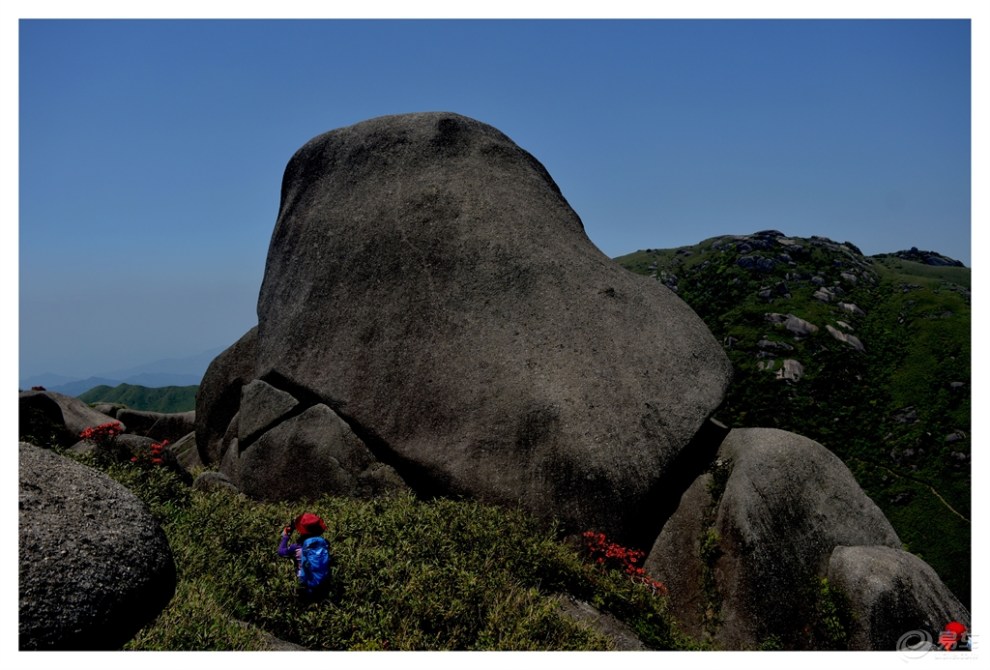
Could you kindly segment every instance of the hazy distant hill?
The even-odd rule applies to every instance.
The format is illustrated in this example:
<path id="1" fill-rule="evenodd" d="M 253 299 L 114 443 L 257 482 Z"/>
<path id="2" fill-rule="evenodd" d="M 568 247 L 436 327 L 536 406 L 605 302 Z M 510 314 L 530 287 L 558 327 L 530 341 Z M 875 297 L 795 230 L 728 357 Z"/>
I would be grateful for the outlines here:
<path id="1" fill-rule="evenodd" d="M 736 375 L 718 418 L 732 425 L 777 427 L 803 434 L 825 445 L 845 461 L 868 494 L 888 516 L 907 548 L 931 564 L 965 604 L 970 603 L 970 404 L 970 270 L 934 252 L 906 252 L 866 258 L 855 245 L 821 238 L 789 238 L 774 230 L 751 235 L 718 237 L 684 248 L 643 250 L 615 260 L 632 271 L 650 276 L 674 289 L 706 322 L 733 362 Z M 933 258 L 928 265 L 905 258 Z"/>
<path id="2" fill-rule="evenodd" d="M 219 347 L 188 357 L 163 359 L 133 367 L 104 372 L 84 379 L 49 373 L 21 379 L 19 383 L 21 389 L 28 389 L 37 385 L 66 395 L 77 396 L 97 386 L 103 385 L 113 387 L 123 384 L 139 385 L 151 388 L 156 387 L 199 385 L 208 366 L 224 347 Z"/>
<path id="3" fill-rule="evenodd" d="M 122 384 L 115 387 L 103 385 L 95 387 L 79 396 L 82 401 L 89 403 L 105 402 L 123 404 L 132 409 L 169 413 L 191 411 L 195 409 L 195 400 L 198 386 L 169 386 L 158 388 L 150 388 L 138 385 Z"/>

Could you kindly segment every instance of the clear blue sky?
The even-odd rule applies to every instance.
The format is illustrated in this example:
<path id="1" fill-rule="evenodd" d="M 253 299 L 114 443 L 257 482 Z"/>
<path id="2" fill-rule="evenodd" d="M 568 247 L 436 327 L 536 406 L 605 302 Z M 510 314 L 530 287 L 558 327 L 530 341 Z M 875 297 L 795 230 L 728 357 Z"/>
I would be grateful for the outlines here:
<path id="1" fill-rule="evenodd" d="M 775 228 L 796 236 L 822 235 L 856 243 L 867 255 L 917 246 L 970 262 L 970 23 L 950 20 L 660 21 L 55 21 L 20 23 L 20 136 L 19 313 L 21 377 L 47 372 L 85 376 L 229 345 L 255 323 L 255 305 L 277 210 L 282 169 L 294 150 L 318 133 L 384 114 L 431 110 L 452 110 L 494 125 L 543 162 L 581 218 L 592 241 L 610 257 L 645 248 L 690 245 L 710 236 Z"/>

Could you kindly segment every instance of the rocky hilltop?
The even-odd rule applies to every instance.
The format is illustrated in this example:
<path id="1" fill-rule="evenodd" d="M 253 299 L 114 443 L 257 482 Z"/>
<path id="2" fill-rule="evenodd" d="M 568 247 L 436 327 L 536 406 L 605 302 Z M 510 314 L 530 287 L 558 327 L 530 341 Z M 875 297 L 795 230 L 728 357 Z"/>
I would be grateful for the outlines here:
<path id="1" fill-rule="evenodd" d="M 212 362 L 197 397 L 196 436 L 200 458 L 247 494 L 260 499 L 298 499 L 326 493 L 367 497 L 407 488 L 423 496 L 454 495 L 520 507 L 572 530 L 597 529 L 647 549 L 656 568 L 698 565 L 699 578 L 670 593 L 673 607 L 719 648 L 757 648 L 769 634 L 786 648 L 818 648 L 818 639 L 802 635 L 827 583 L 861 584 L 852 554 L 870 555 L 889 577 L 869 599 L 843 594 L 859 606 L 853 620 L 870 621 L 872 604 L 895 598 L 903 621 L 935 623 L 948 614 L 969 624 L 969 613 L 936 577 L 934 590 L 908 586 L 931 583 L 928 567 L 902 550 L 895 529 L 862 490 L 844 463 L 815 441 L 787 431 L 727 427 L 776 424 L 741 414 L 729 389 L 734 351 L 747 351 L 753 367 L 781 384 L 808 384 L 820 371 L 798 345 L 857 361 L 881 345 L 862 324 L 867 312 L 856 292 L 880 285 L 880 278 L 855 247 L 818 238 L 806 243 L 772 231 L 707 243 L 719 260 L 701 259 L 697 276 L 716 263 L 720 279 L 696 284 L 706 308 L 693 310 L 678 296 L 691 263 L 684 261 L 680 275 L 654 261 L 647 277 L 636 277 L 605 257 L 587 239 L 580 221 L 540 163 L 496 129 L 454 113 L 431 113 L 378 118 L 316 137 L 289 160 L 258 306 L 259 324 Z M 750 300 L 754 281 L 764 311 L 747 325 L 761 337 L 707 327 L 703 318 Z M 854 629 L 847 648 L 894 648 L 890 630 Z M 827 273 L 804 276 L 802 261 L 826 253 L 840 256 Z M 811 286 L 819 312 L 800 314 L 786 302 Z M 821 413 L 822 422 L 844 421 L 846 414 Z M 806 606 L 780 608 L 782 602 L 807 597 Z"/>
<path id="2" fill-rule="evenodd" d="M 853 244 L 821 237 L 801 238 L 769 230 L 745 235 L 724 235 L 677 249 L 647 249 L 616 259 L 620 264 L 671 288 L 698 312 L 722 344 L 735 369 L 734 381 L 717 416 L 727 423 L 781 428 L 811 437 L 839 456 L 891 521 L 906 546 L 929 562 L 964 603 L 970 600 L 970 327 L 970 270 L 936 252 L 907 251 L 868 257 Z"/>

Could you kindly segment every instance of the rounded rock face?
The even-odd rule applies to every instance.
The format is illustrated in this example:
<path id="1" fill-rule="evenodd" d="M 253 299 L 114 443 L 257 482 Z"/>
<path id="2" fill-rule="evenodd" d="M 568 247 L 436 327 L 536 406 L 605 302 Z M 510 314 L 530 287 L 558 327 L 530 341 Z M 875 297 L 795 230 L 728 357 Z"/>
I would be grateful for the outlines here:
<path id="1" fill-rule="evenodd" d="M 136 496 L 103 474 L 74 461 L 27 443 L 20 443 L 19 532 L 19 645 L 21 650 L 117 650 L 163 610 L 175 592 L 176 572 L 172 554 L 163 530 Z"/>
<path id="2" fill-rule="evenodd" d="M 901 547 L 895 531 L 874 502 L 863 492 L 846 466 L 825 447 L 805 437 L 777 429 L 733 429 L 719 447 L 714 468 L 697 478 L 685 493 L 675 514 L 667 521 L 644 565 L 648 573 L 668 585 L 674 614 L 685 632 L 700 637 L 708 634 L 721 649 L 756 649 L 773 635 L 789 650 L 807 646 L 803 630 L 813 621 L 816 590 L 820 579 L 826 576 L 832 551 L 839 546 Z"/>
<path id="3" fill-rule="evenodd" d="M 845 596 L 856 615 L 850 641 L 851 648 L 894 651 L 905 635 L 914 631 L 927 632 L 936 643 L 947 622 L 958 621 L 970 628 L 970 614 L 927 563 L 916 556 L 900 549 L 881 546 L 840 546 L 833 551 L 828 566 L 828 578 Z"/>
<path id="4" fill-rule="evenodd" d="M 595 527 L 622 536 L 637 523 L 638 508 L 656 492 L 660 478 L 722 400 L 732 372 L 725 354 L 698 316 L 671 291 L 654 281 L 631 274 L 602 254 L 585 235 L 582 224 L 542 165 L 495 128 L 453 113 L 424 113 L 374 119 L 319 136 L 302 147 L 288 163 L 258 306 L 257 378 L 284 380 L 329 404 L 382 459 L 419 488 L 523 506 L 583 528 Z"/>

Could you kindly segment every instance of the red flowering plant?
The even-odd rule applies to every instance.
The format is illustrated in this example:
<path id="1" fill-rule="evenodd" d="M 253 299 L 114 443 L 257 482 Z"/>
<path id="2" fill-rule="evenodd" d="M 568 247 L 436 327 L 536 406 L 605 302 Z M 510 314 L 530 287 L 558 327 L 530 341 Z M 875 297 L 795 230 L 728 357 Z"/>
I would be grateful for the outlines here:
<path id="1" fill-rule="evenodd" d="M 121 454 L 116 439 L 124 430 L 119 422 L 113 421 L 84 429 L 79 435 L 80 439 L 90 442 L 94 444 L 96 457 L 100 460 L 117 460 Z"/>
<path id="2" fill-rule="evenodd" d="M 156 442 L 152 443 L 148 451 L 142 450 L 136 455 L 131 458 L 131 462 L 146 467 L 159 466 L 164 464 L 164 448 L 169 444 L 169 440 L 164 440 L 160 443 Z"/>
<path id="3" fill-rule="evenodd" d="M 634 583 L 641 584 L 650 589 L 655 595 L 666 595 L 667 590 L 664 584 L 651 577 L 640 564 L 646 556 L 644 551 L 628 548 L 608 540 L 604 533 L 589 531 L 585 531 L 582 535 L 585 548 L 592 560 L 604 569 L 612 569 L 619 570 L 628 575 Z"/>

